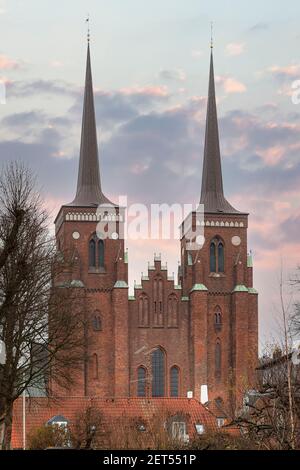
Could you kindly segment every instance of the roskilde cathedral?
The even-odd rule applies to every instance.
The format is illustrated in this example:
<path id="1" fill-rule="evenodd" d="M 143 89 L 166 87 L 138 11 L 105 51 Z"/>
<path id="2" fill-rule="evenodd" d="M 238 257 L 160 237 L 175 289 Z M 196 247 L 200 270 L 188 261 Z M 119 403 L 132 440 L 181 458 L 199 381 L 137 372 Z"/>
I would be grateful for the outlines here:
<path id="1" fill-rule="evenodd" d="M 204 205 L 204 244 L 202 249 L 190 251 L 185 235 L 181 239 L 181 257 L 177 285 L 168 276 L 167 268 L 161 264 L 161 257 L 156 257 L 139 285 L 135 285 L 134 296 L 128 296 L 128 261 L 123 238 L 119 236 L 124 221 L 118 207 L 110 202 L 102 192 L 100 176 L 90 54 L 90 48 L 88 44 L 79 170 L 76 196 L 72 203 L 62 205 L 55 222 L 58 251 L 71 251 L 76 261 L 71 271 L 65 274 L 64 281 L 70 285 L 83 290 L 86 299 L 89 336 L 92 340 L 86 344 L 86 361 L 77 375 L 76 384 L 71 391 L 73 397 L 184 397 L 193 397 L 198 400 L 206 401 L 227 413 L 239 406 L 245 391 L 253 386 L 258 352 L 258 316 L 257 293 L 253 286 L 252 260 L 247 251 L 248 214 L 237 210 L 224 198 L 214 78 L 213 51 L 211 55 L 201 197 L 200 203 Z M 111 239 L 99 239 L 95 231 L 100 217 L 97 210 L 99 205 L 108 205 L 104 216 L 108 222 L 113 219 L 117 230 Z M 190 215 L 195 224 L 195 213 Z M 110 216 L 112 206 L 114 215 Z"/>

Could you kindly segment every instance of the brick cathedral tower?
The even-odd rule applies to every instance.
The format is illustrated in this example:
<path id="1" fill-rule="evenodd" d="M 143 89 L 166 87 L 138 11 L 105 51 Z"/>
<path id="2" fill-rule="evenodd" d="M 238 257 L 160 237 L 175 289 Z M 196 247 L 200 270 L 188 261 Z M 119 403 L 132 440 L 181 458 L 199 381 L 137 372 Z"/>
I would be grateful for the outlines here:
<path id="1" fill-rule="evenodd" d="M 181 241 L 182 254 L 181 261 L 181 282 L 184 296 L 190 295 L 190 313 L 191 335 L 190 341 L 191 373 L 191 385 L 196 397 L 201 394 L 201 385 L 208 385 L 208 401 L 230 414 L 241 404 L 242 395 L 254 385 L 254 376 L 258 353 L 258 315 L 257 292 L 253 287 L 252 258 L 247 251 L 248 214 L 240 212 L 231 205 L 224 196 L 214 78 L 213 49 L 211 52 L 208 99 L 204 151 L 201 197 L 200 203 L 204 209 L 204 220 L 200 221 L 205 233 L 198 250 L 189 251 L 185 235 Z M 193 213 L 193 224 L 196 225 L 196 214 Z"/>
<path id="2" fill-rule="evenodd" d="M 67 270 L 60 281 L 64 285 L 81 290 L 86 328 L 85 332 L 86 340 L 83 353 L 85 358 L 82 368 L 78 370 L 76 382 L 68 393 L 74 396 L 129 396 L 128 361 L 128 306 L 127 265 L 124 250 L 124 237 L 119 235 L 123 232 L 123 217 L 121 208 L 110 202 L 102 192 L 99 167 L 97 137 L 90 54 L 90 47 L 88 43 L 81 140 L 80 155 L 76 196 L 72 202 L 61 207 L 55 222 L 57 245 L 59 252 L 68 253 L 72 261 L 71 269 Z"/>

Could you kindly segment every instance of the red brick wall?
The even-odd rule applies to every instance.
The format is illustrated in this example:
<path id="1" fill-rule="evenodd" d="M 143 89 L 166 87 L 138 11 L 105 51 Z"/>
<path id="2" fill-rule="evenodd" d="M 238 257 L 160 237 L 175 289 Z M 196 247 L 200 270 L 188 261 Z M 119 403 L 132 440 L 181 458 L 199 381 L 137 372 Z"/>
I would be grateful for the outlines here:
<path id="1" fill-rule="evenodd" d="M 205 215 L 205 222 L 211 222 L 204 230 L 205 244 L 201 250 L 191 252 L 193 265 L 189 266 L 185 238 L 181 240 L 182 254 L 182 289 L 175 288 L 174 281 L 168 278 L 167 270 L 163 268 L 159 260 L 155 260 L 141 286 L 135 288 L 135 300 L 128 300 L 128 288 L 114 288 L 115 282 L 128 279 L 127 265 L 124 261 L 124 242 L 117 240 L 105 240 L 105 272 L 89 272 L 88 261 L 88 242 L 96 227 L 96 222 L 65 221 L 58 229 L 57 238 L 63 251 L 76 254 L 78 259 L 71 271 L 65 271 L 64 280 L 80 279 L 84 283 L 86 295 L 86 313 L 88 321 L 87 364 L 83 379 L 79 379 L 80 386 L 74 388 L 73 395 L 82 396 L 82 381 L 86 380 L 85 387 L 87 396 L 137 396 L 137 370 L 140 365 L 147 369 L 148 385 L 147 394 L 151 397 L 151 351 L 160 346 L 165 353 L 165 394 L 170 395 L 170 369 L 174 364 L 180 369 L 180 396 L 185 397 L 190 389 L 199 400 L 201 385 L 208 385 L 209 399 L 222 398 L 227 410 L 236 406 L 236 399 L 240 402 L 243 391 L 253 383 L 254 377 L 253 373 L 257 358 L 257 336 L 258 332 L 257 295 L 246 292 L 231 293 L 237 285 L 252 287 L 252 268 L 247 268 L 247 215 L 225 216 L 221 215 Z M 209 261 L 210 243 L 217 235 L 223 240 L 225 249 L 225 272 L 219 276 L 211 275 Z M 157 278 L 162 280 L 163 289 L 161 318 L 163 324 L 155 325 L 154 292 L 154 283 Z M 142 325 L 139 318 L 139 296 L 147 296 L 149 303 L 149 324 Z M 176 296 L 178 304 L 178 323 L 172 326 L 168 318 L 168 305 L 170 296 Z M 215 349 L 217 340 L 221 342 L 221 375 L 215 375 Z M 94 331 L 92 327 L 93 314 L 97 310 L 101 313 L 102 331 Z M 222 314 L 222 328 L 216 331 L 214 316 L 217 306 Z M 194 284 L 204 284 L 209 290 L 190 292 Z M 93 354 L 98 356 L 98 378 L 94 375 Z M 235 235 L 241 238 L 240 246 L 234 246 L 232 239 Z M 74 240 L 71 235 L 75 230 L 80 232 L 80 240 Z M 62 214 L 68 212 L 70 208 L 62 208 Z"/>
<path id="2" fill-rule="evenodd" d="M 175 289 L 174 280 L 167 280 L 167 271 L 162 268 L 160 261 L 155 261 L 154 268 L 148 271 L 148 276 L 149 280 L 143 280 L 141 288 L 135 289 L 135 300 L 129 301 L 129 334 L 130 356 L 130 392 L 131 396 L 135 396 L 137 392 L 137 368 L 142 365 L 147 369 L 149 381 L 148 393 L 151 395 L 151 353 L 155 348 L 160 347 L 164 350 L 165 354 L 166 387 L 166 395 L 168 396 L 170 392 L 170 368 L 175 365 L 180 369 L 180 396 L 184 397 L 191 388 L 189 348 L 189 321 L 188 302 L 181 300 L 182 294 L 181 290 Z M 154 281 L 159 276 L 163 281 L 163 325 L 159 327 L 154 325 L 154 299 L 153 295 Z M 150 319 L 148 327 L 143 327 L 139 325 L 139 299 L 141 295 L 147 295 L 150 301 L 149 310 Z M 168 300 L 170 295 L 176 296 L 178 303 L 178 327 L 170 327 L 170 323 L 168 323 Z"/>
<path id="3" fill-rule="evenodd" d="M 114 286 L 117 280 L 127 280 L 127 265 L 124 261 L 124 240 L 116 240 L 108 239 L 104 240 L 105 252 L 104 260 L 105 270 L 89 269 L 88 247 L 91 236 L 96 232 L 97 221 L 66 221 L 66 214 L 70 212 L 91 214 L 96 213 L 96 209 L 69 208 L 63 207 L 60 213 L 64 220 L 61 225 L 57 225 L 57 244 L 67 259 L 72 259 L 71 268 L 65 270 L 64 274 L 55 280 L 61 282 L 74 280 L 83 282 L 86 295 L 85 313 L 87 324 L 85 349 L 84 353 L 86 358 L 84 370 L 77 371 L 76 383 L 72 387 L 72 396 L 93 395 L 108 397 L 121 393 L 119 389 L 115 389 L 117 375 L 122 391 L 121 396 L 128 396 L 128 330 L 126 326 L 127 319 L 128 301 L 127 289 L 114 291 Z M 93 325 L 94 315 L 100 315 L 101 321 L 101 331 L 95 331 Z M 72 236 L 74 231 L 80 232 L 80 238 L 76 241 Z M 117 233 L 121 228 L 117 221 L 116 226 Z M 72 263 L 75 255 L 77 259 L 76 264 Z M 98 373 L 96 373 L 96 360 L 98 364 Z M 125 364 L 121 364 L 121 356 Z"/>

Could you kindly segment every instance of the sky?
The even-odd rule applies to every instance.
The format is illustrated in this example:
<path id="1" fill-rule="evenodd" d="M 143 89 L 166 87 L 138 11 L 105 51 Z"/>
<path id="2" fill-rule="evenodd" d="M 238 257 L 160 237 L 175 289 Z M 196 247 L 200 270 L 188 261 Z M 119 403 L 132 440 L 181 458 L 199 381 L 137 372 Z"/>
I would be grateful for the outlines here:
<path id="1" fill-rule="evenodd" d="M 92 63 L 102 184 L 105 193 L 111 200 L 117 200 L 119 195 L 127 195 L 129 203 L 198 203 L 200 196 L 203 148 L 209 64 L 210 23 L 214 23 L 214 59 L 225 194 L 233 206 L 249 214 L 248 244 L 253 253 L 255 286 L 259 292 L 260 347 L 278 335 L 279 277 L 282 263 L 287 286 L 285 299 L 292 305 L 289 281 L 300 262 L 300 157 L 300 104 L 295 104 L 292 98 L 294 81 L 300 80 L 299 31 L 300 2 L 295 0 L 241 2 L 236 0 L 202 2 L 198 0 L 59 0 L 0 0 L 0 104 L 5 91 L 6 103 L 0 105 L 0 163 L 21 159 L 36 173 L 47 206 L 53 219 L 61 206 L 74 198 L 78 163 L 86 51 L 86 16 L 90 16 Z M 170 273 L 177 271 L 179 252 L 178 241 L 129 241 L 130 284 L 139 279 L 155 253 L 162 253 L 162 261 L 168 263 Z"/>

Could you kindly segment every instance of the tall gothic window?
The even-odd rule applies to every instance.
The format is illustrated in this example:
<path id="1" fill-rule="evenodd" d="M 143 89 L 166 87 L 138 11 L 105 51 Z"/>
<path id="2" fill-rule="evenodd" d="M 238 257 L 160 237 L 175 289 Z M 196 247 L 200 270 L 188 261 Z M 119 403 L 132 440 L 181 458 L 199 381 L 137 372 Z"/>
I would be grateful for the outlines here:
<path id="1" fill-rule="evenodd" d="M 152 360 L 152 397 L 163 397 L 165 394 L 165 355 L 163 351 L 159 348 L 152 352 L 151 358 Z"/>
<path id="2" fill-rule="evenodd" d="M 219 339 L 218 339 L 215 346 L 215 374 L 217 378 L 220 378 L 221 374 L 221 361 L 222 357 L 221 350 L 221 343 Z"/>
<path id="3" fill-rule="evenodd" d="M 147 295 L 143 294 L 139 297 L 138 309 L 139 307 L 139 326 L 144 327 L 148 327 L 149 325 L 149 300 Z"/>
<path id="4" fill-rule="evenodd" d="M 97 311 L 96 311 L 93 318 L 92 323 L 94 332 L 95 331 L 101 331 L 102 329 L 102 323 L 100 313 Z"/>
<path id="5" fill-rule="evenodd" d="M 100 239 L 98 242 L 98 266 L 100 267 L 104 267 L 104 241 Z"/>
<path id="6" fill-rule="evenodd" d="M 89 266 L 92 267 L 96 267 L 96 244 L 94 239 L 91 239 L 89 242 Z"/>
<path id="7" fill-rule="evenodd" d="M 220 273 L 224 273 L 224 246 L 222 242 L 219 242 L 218 245 L 218 270 Z"/>
<path id="8" fill-rule="evenodd" d="M 146 395 L 146 371 L 145 367 L 141 366 L 138 369 L 138 374 L 137 393 L 138 397 L 145 397 Z"/>
<path id="9" fill-rule="evenodd" d="M 94 353 L 92 359 L 93 374 L 93 378 L 96 379 L 98 379 L 98 357 L 96 353 Z"/>
<path id="10" fill-rule="evenodd" d="M 214 242 L 212 242 L 210 246 L 210 272 L 216 272 L 216 247 Z"/>
<path id="11" fill-rule="evenodd" d="M 170 396 L 173 397 L 178 397 L 179 395 L 179 369 L 177 366 L 173 366 L 170 371 Z"/>
<path id="12" fill-rule="evenodd" d="M 178 303 L 176 295 L 172 294 L 171 294 L 168 299 L 168 327 L 177 327 L 178 325 Z"/>
<path id="13" fill-rule="evenodd" d="M 154 279 L 154 309 L 154 313 L 153 317 L 155 326 L 163 326 L 164 322 L 163 313 L 163 280 L 160 278 L 156 278 L 158 279 Z"/>
<path id="14" fill-rule="evenodd" d="M 104 268 L 104 242 L 103 240 L 99 240 L 96 234 L 93 234 L 89 242 L 89 267 L 94 268 Z"/>
<path id="15" fill-rule="evenodd" d="M 216 238 L 211 242 L 210 247 L 210 272 L 213 273 L 224 273 L 225 269 L 224 248 L 224 243 L 218 238 Z"/>
<path id="16" fill-rule="evenodd" d="M 214 323 L 215 329 L 216 331 L 220 331 L 222 328 L 222 314 L 218 306 L 215 311 L 214 318 Z"/>

